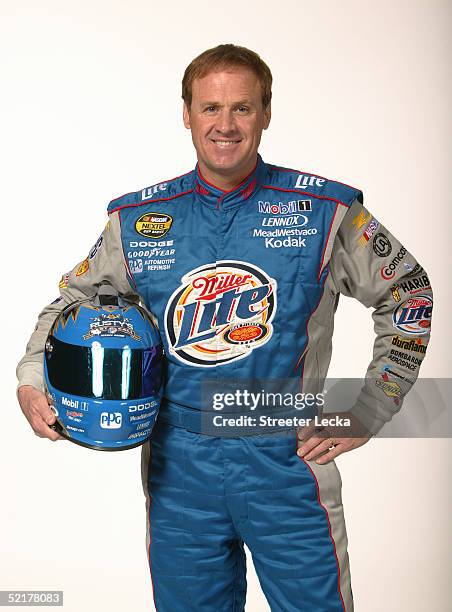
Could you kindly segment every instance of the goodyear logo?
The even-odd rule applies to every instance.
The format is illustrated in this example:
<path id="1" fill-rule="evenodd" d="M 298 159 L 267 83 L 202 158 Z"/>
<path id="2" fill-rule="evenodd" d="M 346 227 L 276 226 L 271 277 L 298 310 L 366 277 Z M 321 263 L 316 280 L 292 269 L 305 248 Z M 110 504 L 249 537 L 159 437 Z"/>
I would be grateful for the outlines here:
<path id="1" fill-rule="evenodd" d="M 166 214 L 152 212 L 148 212 L 138 218 L 135 223 L 135 229 L 141 236 L 156 238 L 160 238 L 166 235 L 170 229 L 173 221 L 173 219 L 170 215 Z"/>

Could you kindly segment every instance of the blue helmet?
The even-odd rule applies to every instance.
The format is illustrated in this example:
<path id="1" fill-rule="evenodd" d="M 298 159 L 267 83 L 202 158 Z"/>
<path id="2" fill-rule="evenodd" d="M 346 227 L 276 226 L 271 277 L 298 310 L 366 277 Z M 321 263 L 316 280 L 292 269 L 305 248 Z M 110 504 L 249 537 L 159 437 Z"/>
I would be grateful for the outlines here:
<path id="1" fill-rule="evenodd" d="M 80 445 L 99 450 L 124 450 L 143 444 L 150 437 L 159 409 L 163 388 L 163 348 L 158 330 L 146 310 L 136 304 L 114 295 L 98 295 L 93 298 L 75 302 L 67 306 L 58 316 L 52 326 L 45 345 L 44 373 L 47 392 L 57 417 L 54 429 L 63 436 Z"/>

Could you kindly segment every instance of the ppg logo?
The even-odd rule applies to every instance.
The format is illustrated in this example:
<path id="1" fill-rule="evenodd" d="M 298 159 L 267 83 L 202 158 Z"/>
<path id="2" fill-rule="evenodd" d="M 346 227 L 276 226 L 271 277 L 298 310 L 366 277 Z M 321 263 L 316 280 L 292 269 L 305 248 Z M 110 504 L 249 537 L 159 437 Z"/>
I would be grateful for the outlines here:
<path id="1" fill-rule="evenodd" d="M 100 416 L 100 424 L 101 428 L 108 429 L 119 429 L 122 424 L 122 414 L 118 412 L 112 413 L 102 412 Z"/>

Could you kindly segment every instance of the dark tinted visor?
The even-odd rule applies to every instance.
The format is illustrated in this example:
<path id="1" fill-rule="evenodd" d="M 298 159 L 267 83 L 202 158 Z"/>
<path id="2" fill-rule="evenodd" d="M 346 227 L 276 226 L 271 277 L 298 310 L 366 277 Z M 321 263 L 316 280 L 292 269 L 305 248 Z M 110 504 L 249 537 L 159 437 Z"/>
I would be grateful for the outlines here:
<path id="1" fill-rule="evenodd" d="M 163 355 L 161 345 L 150 349 L 103 348 L 99 342 L 93 342 L 92 347 L 75 346 L 61 341 L 49 335 L 45 353 L 49 382 L 57 391 L 84 397 L 112 400 L 124 400 L 145 398 L 159 393 L 162 381 Z"/>

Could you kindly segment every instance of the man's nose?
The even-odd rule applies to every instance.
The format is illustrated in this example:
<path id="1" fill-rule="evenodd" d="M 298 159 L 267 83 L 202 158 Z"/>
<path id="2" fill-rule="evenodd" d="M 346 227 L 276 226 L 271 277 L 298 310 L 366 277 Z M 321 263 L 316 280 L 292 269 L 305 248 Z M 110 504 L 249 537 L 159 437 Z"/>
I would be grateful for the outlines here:
<path id="1" fill-rule="evenodd" d="M 217 119 L 215 129 L 222 134 L 226 134 L 234 132 L 236 130 L 235 119 L 234 115 L 232 110 L 222 109 L 220 113 L 217 115 Z"/>

